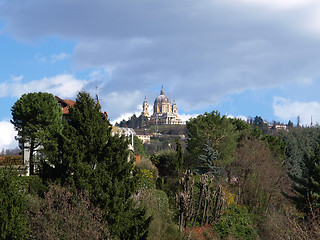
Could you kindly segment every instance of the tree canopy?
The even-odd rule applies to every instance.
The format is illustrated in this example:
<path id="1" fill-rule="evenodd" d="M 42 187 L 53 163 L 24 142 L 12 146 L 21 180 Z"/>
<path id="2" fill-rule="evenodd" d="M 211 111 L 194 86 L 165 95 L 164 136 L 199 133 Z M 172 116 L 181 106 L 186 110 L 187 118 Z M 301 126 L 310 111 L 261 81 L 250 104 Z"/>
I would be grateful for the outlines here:
<path id="1" fill-rule="evenodd" d="M 34 155 L 35 151 L 40 151 L 44 152 L 57 150 L 56 137 L 62 130 L 62 112 L 57 100 L 56 100 L 52 94 L 39 92 L 37 93 L 33 93 L 23 94 L 15 103 L 11 108 L 12 114 L 12 118 L 11 122 L 14 125 L 15 129 L 18 133 L 18 139 L 20 143 L 24 144 L 24 147 L 29 149 L 30 153 L 29 159 L 30 163 L 30 174 L 34 174 Z"/>
<path id="2" fill-rule="evenodd" d="M 224 165 L 228 165 L 232 160 L 232 156 L 236 148 L 239 135 L 238 131 L 236 131 L 236 126 L 225 116 L 221 116 L 219 112 L 213 111 L 213 112 L 204 114 L 192 119 L 187 122 L 187 126 L 189 133 L 190 140 L 188 140 L 188 144 L 187 148 L 194 158 L 198 158 L 199 155 L 205 154 L 204 150 L 203 150 L 208 140 L 211 142 L 212 147 L 219 155 L 218 161 Z"/>

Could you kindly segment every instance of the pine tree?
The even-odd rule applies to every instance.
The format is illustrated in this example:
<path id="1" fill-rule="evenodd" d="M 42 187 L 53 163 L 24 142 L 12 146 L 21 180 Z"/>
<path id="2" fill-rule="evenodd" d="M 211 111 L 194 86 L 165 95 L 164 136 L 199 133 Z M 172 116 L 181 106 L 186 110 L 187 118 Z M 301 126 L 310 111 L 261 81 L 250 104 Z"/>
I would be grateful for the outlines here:
<path id="1" fill-rule="evenodd" d="M 62 114 L 61 109 L 57 101 L 52 94 L 39 92 L 40 93 L 33 93 L 23 94 L 11 108 L 13 120 L 10 122 L 14 124 L 15 129 L 18 133 L 18 141 L 25 145 L 23 146 L 29 148 L 30 154 L 29 158 L 30 164 L 30 174 L 34 174 L 34 156 L 36 151 L 40 151 L 45 154 L 48 152 L 53 152 L 57 150 L 57 144 L 56 137 L 62 130 Z"/>
<path id="2" fill-rule="evenodd" d="M 99 103 L 90 97 L 89 93 L 81 92 L 78 95 L 75 106 L 70 108 L 68 117 L 64 124 L 64 129 L 63 133 L 59 138 L 59 153 L 53 154 L 53 158 L 43 162 L 41 172 L 42 178 L 48 181 L 54 181 L 61 184 L 67 184 L 73 186 L 82 191 L 87 190 L 90 194 L 91 201 L 105 211 L 105 220 L 107 221 L 111 235 L 115 239 L 146 239 L 150 220 L 145 218 L 145 210 L 134 207 L 132 197 L 136 187 L 136 182 L 131 172 L 134 164 L 128 160 L 128 143 L 123 137 L 115 136 L 111 136 L 111 125 L 101 112 Z"/>

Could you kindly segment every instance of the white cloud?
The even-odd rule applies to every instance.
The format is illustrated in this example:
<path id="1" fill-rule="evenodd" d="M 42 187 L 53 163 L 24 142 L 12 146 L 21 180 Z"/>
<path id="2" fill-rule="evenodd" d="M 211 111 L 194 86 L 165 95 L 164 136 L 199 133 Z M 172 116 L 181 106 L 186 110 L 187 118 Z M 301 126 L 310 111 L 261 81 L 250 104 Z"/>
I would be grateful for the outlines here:
<path id="1" fill-rule="evenodd" d="M 314 82 L 314 80 L 309 78 L 300 78 L 302 79 L 297 79 L 297 82 L 299 86 L 309 86 L 313 84 Z"/>
<path id="2" fill-rule="evenodd" d="M 260 5 L 264 7 L 268 7 L 272 9 L 281 10 L 290 10 L 307 6 L 313 3 L 315 3 L 318 1 L 310 0 L 234 0 L 237 2 L 242 2 L 254 5 Z"/>
<path id="3" fill-rule="evenodd" d="M 61 54 L 56 54 L 51 56 L 51 61 L 54 63 L 58 61 L 61 61 L 66 59 L 72 56 L 69 54 L 63 53 L 59 53 Z"/>
<path id="4" fill-rule="evenodd" d="M 236 116 L 230 115 L 226 116 L 229 118 L 233 118 L 240 119 L 246 122 L 248 119 L 246 116 L 240 115 Z"/>
<path id="5" fill-rule="evenodd" d="M 273 105 L 274 115 L 280 118 L 285 121 L 289 121 L 290 120 L 294 122 L 297 120 L 298 116 L 300 117 L 300 123 L 304 125 L 310 125 L 311 121 L 311 117 L 314 124 L 315 123 L 320 123 L 320 103 L 315 101 L 307 102 L 292 101 L 292 100 L 281 97 L 274 97 Z"/>
<path id="6" fill-rule="evenodd" d="M 0 133 L 1 131 L 0 138 L 0 150 L 5 149 L 12 149 L 17 147 L 18 145 L 17 140 L 16 142 L 15 137 L 17 134 L 15 130 L 14 131 L 14 126 L 9 122 L 5 121 L 1 121 L 0 124 Z"/>
<path id="7" fill-rule="evenodd" d="M 134 113 L 138 116 L 139 116 L 142 110 L 143 95 L 138 91 L 131 92 L 127 91 L 129 92 L 117 92 L 103 93 L 99 95 L 101 106 L 102 104 L 102 110 L 106 110 L 112 123 L 121 121 L 121 120 L 133 115 Z"/>
<path id="8" fill-rule="evenodd" d="M 0 97 L 8 97 L 6 96 L 15 97 L 20 97 L 22 94 L 32 92 L 49 92 L 59 96 L 63 98 L 66 97 L 71 97 L 75 96 L 77 92 L 81 90 L 88 81 L 76 79 L 73 75 L 69 74 L 62 74 L 52 77 L 48 78 L 46 77 L 42 79 L 38 80 L 34 80 L 26 83 L 19 81 L 7 81 L 0 84 Z"/>
<path id="9" fill-rule="evenodd" d="M 200 114 L 178 114 L 182 121 L 182 122 L 186 122 L 190 120 L 191 118 L 195 118 Z"/>

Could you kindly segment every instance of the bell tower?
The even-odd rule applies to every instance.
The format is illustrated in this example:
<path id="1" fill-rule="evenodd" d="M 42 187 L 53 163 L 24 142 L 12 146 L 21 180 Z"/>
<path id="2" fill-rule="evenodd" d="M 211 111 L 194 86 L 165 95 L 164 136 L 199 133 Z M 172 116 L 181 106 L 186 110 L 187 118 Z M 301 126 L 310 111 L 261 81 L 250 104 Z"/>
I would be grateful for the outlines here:
<path id="1" fill-rule="evenodd" d="M 150 117 L 149 112 L 149 104 L 147 102 L 146 96 L 145 99 L 143 103 L 143 110 L 141 114 L 144 116 L 149 118 Z"/>
<path id="2" fill-rule="evenodd" d="M 179 114 L 177 112 L 177 106 L 174 100 L 172 106 L 172 111 L 175 115 Z"/>

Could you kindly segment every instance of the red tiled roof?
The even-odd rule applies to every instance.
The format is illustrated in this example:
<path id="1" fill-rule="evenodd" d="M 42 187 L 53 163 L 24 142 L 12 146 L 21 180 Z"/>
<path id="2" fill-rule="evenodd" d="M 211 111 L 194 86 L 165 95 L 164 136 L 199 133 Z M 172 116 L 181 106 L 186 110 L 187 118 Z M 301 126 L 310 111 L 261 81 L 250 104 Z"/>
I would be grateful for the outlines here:
<path id="1" fill-rule="evenodd" d="M 77 102 L 71 99 L 62 99 L 56 96 L 54 97 L 58 100 L 60 107 L 61 105 L 63 115 L 64 115 L 69 113 L 69 108 L 70 106 L 74 106 L 76 103 Z"/>

